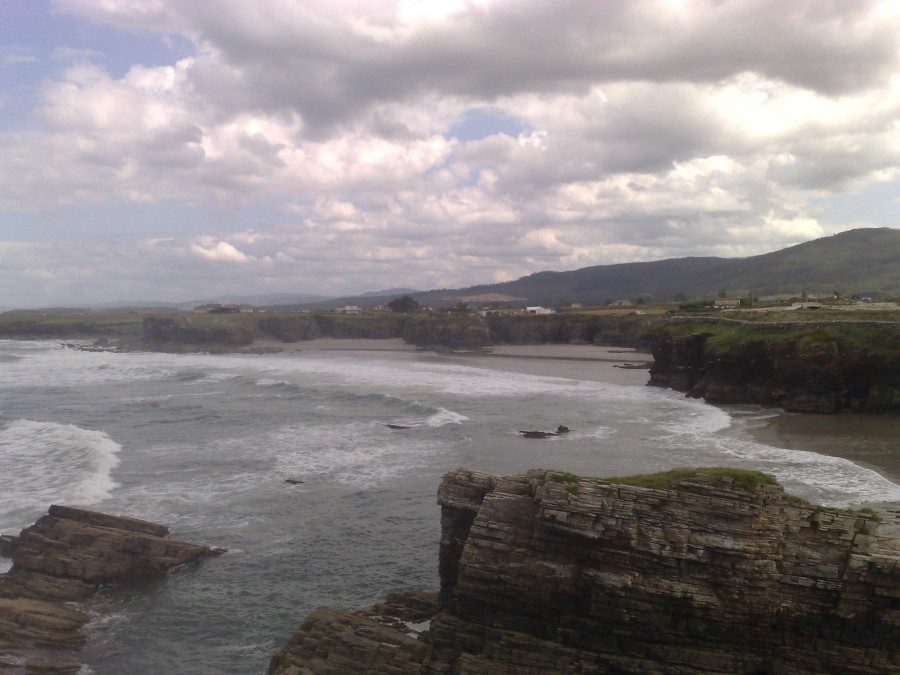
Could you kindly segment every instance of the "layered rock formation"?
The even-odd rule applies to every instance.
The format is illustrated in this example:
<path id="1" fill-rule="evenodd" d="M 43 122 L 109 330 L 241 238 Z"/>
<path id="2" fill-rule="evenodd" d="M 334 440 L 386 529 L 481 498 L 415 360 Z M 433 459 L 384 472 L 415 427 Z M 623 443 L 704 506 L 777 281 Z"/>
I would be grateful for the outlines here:
<path id="1" fill-rule="evenodd" d="M 900 671 L 900 554 L 895 543 L 877 534 L 878 525 L 870 515 L 810 506 L 748 472 L 698 471 L 673 476 L 669 487 L 649 488 L 541 471 L 503 478 L 460 468 L 444 477 L 437 498 L 441 505 L 440 604 L 427 633 L 417 640 L 385 637 L 383 624 L 372 626 L 370 617 L 332 610 L 311 616 L 273 662 L 269 673 L 339 672 L 346 667 L 372 673 L 887 673 Z M 385 650 L 403 658 L 385 660 Z"/>
<path id="2" fill-rule="evenodd" d="M 753 403 L 779 407 L 792 412 L 833 413 L 843 411 L 900 412 L 900 324 L 828 323 L 804 326 L 734 323 L 730 324 L 714 323 L 694 326 L 689 333 L 679 333 L 677 324 L 659 334 L 653 344 L 654 363 L 649 384 L 672 388 L 714 403 Z"/>
<path id="3" fill-rule="evenodd" d="M 70 653 L 84 646 L 86 639 L 83 629 L 90 617 L 88 613 L 65 603 L 87 599 L 103 584 L 128 582 L 146 577 L 163 575 L 171 568 L 217 554 L 222 551 L 167 538 L 168 527 L 137 519 L 107 515 L 66 506 L 51 506 L 48 513 L 16 537 L 4 536 L 3 555 L 12 558 L 13 566 L 7 574 L 0 577 L 0 655 L 6 653 L 27 661 L 26 672 L 76 673 L 82 667 L 76 654 Z"/>

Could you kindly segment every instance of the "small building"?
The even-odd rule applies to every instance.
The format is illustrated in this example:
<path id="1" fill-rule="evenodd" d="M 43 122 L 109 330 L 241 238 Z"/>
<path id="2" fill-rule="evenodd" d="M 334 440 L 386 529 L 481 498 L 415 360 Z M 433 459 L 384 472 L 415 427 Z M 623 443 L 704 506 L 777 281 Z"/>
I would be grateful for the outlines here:
<path id="1" fill-rule="evenodd" d="M 530 307 L 525 307 L 525 314 L 532 315 L 540 315 L 549 314 L 553 313 L 553 310 L 539 306 L 534 306 Z"/>
<path id="2" fill-rule="evenodd" d="M 633 303 L 629 300 L 625 299 L 621 299 L 612 302 L 608 305 L 611 307 L 630 307 Z"/>
<path id="3" fill-rule="evenodd" d="M 343 307 L 333 309 L 335 313 L 341 314 L 354 315 L 358 315 L 362 313 L 362 309 L 360 307 L 353 305 L 346 305 Z"/>
<path id="4" fill-rule="evenodd" d="M 719 297 L 714 300 L 714 306 L 717 308 L 735 308 L 741 306 L 741 299 L 736 297 Z"/>

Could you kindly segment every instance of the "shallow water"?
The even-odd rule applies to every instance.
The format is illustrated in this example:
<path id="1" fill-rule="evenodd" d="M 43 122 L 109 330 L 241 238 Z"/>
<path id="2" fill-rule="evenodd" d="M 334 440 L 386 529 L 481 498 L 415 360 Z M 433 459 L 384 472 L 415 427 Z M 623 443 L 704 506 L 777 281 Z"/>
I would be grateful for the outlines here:
<path id="1" fill-rule="evenodd" d="M 35 521 L 51 503 L 66 503 L 166 523 L 175 537 L 229 549 L 228 554 L 134 587 L 106 589 L 99 595 L 87 657 L 94 673 L 264 673 L 268 661 L 308 612 L 323 604 L 351 609 L 371 604 L 397 588 L 436 589 L 439 512 L 434 496 L 442 474 L 461 465 L 497 473 L 519 473 L 538 466 L 606 477 L 685 466 L 722 465 L 767 470 L 798 496 L 833 505 L 900 500 L 900 487 L 870 462 L 856 462 L 785 443 L 761 442 L 758 433 L 776 413 L 752 407 L 716 408 L 673 392 L 634 384 L 642 375 L 611 370 L 611 364 L 515 359 L 465 359 L 413 353 L 306 352 L 287 356 L 128 354 L 94 353 L 61 348 L 57 343 L 4 341 L 0 345 L 0 472 L 9 479 L 0 495 L 0 532 L 15 532 Z M 571 434 L 543 441 L 522 439 L 520 429 L 555 429 L 559 423 L 571 427 Z M 411 427 L 392 431 L 387 423 Z"/>

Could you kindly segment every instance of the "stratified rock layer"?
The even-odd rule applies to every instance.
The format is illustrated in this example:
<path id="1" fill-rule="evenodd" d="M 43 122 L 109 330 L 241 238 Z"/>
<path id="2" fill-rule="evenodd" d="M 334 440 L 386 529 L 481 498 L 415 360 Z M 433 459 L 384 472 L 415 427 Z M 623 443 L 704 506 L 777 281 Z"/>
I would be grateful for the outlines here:
<path id="1" fill-rule="evenodd" d="M 130 582 L 145 577 L 164 575 L 169 569 L 221 552 L 204 546 L 168 539 L 168 527 L 137 519 L 109 515 L 66 506 L 51 506 L 48 513 L 16 537 L 4 537 L 3 551 L 13 559 L 13 568 L 0 578 L 0 653 L 18 654 L 28 658 L 27 672 L 77 672 L 81 666 L 76 657 L 66 652 L 83 648 L 86 638 L 83 629 L 90 616 L 65 602 L 82 600 L 94 593 L 101 584 Z"/>
<path id="2" fill-rule="evenodd" d="M 900 673 L 900 554 L 893 544 L 877 534 L 877 525 L 868 515 L 809 506 L 785 494 L 779 485 L 760 485 L 749 491 L 736 485 L 728 475 L 698 473 L 668 489 L 650 489 L 539 471 L 503 478 L 460 468 L 444 477 L 437 498 L 442 507 L 440 607 L 422 641 L 429 647 L 419 663 L 370 668 L 361 662 L 359 672 L 430 673 Z M 336 617 L 314 615 L 302 626 L 307 652 L 325 640 Z M 282 655 L 271 673 L 328 672 Z M 342 634 L 354 633 L 355 615 L 343 613 Z"/>

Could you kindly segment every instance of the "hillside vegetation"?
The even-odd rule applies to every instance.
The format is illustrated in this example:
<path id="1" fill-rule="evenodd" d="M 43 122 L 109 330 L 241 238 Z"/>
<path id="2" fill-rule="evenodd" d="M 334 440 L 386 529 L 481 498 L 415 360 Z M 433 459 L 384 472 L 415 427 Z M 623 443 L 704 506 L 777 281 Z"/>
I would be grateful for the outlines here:
<path id="1" fill-rule="evenodd" d="M 589 304 L 599 304 L 620 299 L 668 302 L 678 293 L 690 298 L 713 298 L 722 290 L 732 295 L 756 297 L 785 294 L 823 294 L 835 291 L 845 297 L 856 295 L 878 298 L 900 296 L 900 230 L 889 228 L 855 229 L 771 253 L 743 258 L 692 257 L 649 262 L 594 266 L 566 272 L 539 272 L 511 282 L 416 294 L 416 298 L 423 304 L 439 304 L 448 298 L 500 294 L 531 304 L 555 304 L 564 299 Z"/>

